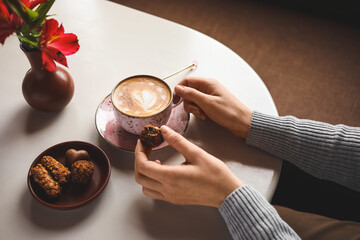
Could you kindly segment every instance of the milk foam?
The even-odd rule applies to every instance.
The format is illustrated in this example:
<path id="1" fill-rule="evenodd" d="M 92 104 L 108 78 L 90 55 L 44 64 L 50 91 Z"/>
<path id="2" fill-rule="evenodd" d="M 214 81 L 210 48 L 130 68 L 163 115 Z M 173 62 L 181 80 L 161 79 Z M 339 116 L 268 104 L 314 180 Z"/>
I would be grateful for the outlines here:
<path id="1" fill-rule="evenodd" d="M 153 92 L 146 89 L 145 90 L 141 90 L 135 91 L 131 93 L 131 96 L 136 104 L 141 107 L 144 111 L 151 111 L 152 108 L 156 102 L 157 98 L 156 94 Z"/>
<path id="2" fill-rule="evenodd" d="M 144 77 L 134 77 L 123 82 L 118 85 L 114 92 L 114 105 L 121 111 L 127 114 L 137 116 L 145 116 L 154 114 L 163 110 L 169 103 L 171 98 L 170 91 L 166 85 L 160 81 L 155 79 Z"/>

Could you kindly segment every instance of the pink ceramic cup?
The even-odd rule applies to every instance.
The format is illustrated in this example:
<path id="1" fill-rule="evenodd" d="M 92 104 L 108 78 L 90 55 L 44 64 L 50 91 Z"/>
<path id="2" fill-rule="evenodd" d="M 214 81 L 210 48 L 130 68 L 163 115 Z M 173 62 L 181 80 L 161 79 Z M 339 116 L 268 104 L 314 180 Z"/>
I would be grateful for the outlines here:
<path id="1" fill-rule="evenodd" d="M 132 76 L 122 80 L 114 87 L 111 93 L 111 99 L 112 105 L 114 109 L 114 114 L 116 119 L 126 131 L 136 135 L 140 135 L 141 131 L 145 126 L 150 125 L 161 127 L 162 125 L 166 125 L 170 117 L 173 108 L 180 104 L 184 100 L 176 95 L 176 98 L 179 99 L 176 103 L 173 103 L 175 95 L 167 83 L 159 78 L 153 76 L 147 75 L 135 75 L 137 76 Z M 124 81 L 128 80 L 132 78 L 136 78 L 141 77 L 150 78 L 154 80 L 160 81 L 169 89 L 170 95 L 170 100 L 168 104 L 161 111 L 148 116 L 134 116 L 124 112 L 117 108 L 114 103 L 114 93 L 116 88 Z"/>

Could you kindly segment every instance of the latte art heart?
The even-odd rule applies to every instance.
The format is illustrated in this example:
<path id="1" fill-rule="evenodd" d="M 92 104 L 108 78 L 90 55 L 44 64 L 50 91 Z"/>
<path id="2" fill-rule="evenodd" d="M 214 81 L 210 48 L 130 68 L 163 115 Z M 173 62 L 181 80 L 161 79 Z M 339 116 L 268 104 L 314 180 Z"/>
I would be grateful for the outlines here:
<path id="1" fill-rule="evenodd" d="M 152 109 L 152 108 L 156 102 L 157 98 L 157 96 L 154 92 L 147 90 L 138 90 L 131 93 L 133 99 L 136 104 L 146 111 Z"/>

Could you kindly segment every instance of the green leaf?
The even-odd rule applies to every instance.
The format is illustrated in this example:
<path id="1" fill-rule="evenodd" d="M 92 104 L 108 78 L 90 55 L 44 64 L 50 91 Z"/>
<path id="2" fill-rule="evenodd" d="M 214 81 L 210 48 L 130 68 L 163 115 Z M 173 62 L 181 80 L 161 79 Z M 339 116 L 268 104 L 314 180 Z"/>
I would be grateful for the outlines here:
<path id="1" fill-rule="evenodd" d="M 23 4 L 16 0 L 3 0 L 4 4 L 5 3 L 26 23 L 29 23 L 29 16 L 27 12 L 23 9 L 22 5 Z"/>
<path id="2" fill-rule="evenodd" d="M 32 36 L 35 38 L 40 38 L 41 34 L 41 32 L 37 33 L 33 33 Z"/>
<path id="3" fill-rule="evenodd" d="M 20 32 L 24 34 L 25 35 L 27 35 L 29 31 L 30 32 L 31 31 L 31 27 L 27 24 L 23 24 L 20 30 Z"/>
<path id="4" fill-rule="evenodd" d="M 39 15 L 39 13 L 30 9 L 24 5 L 23 5 L 27 12 L 29 17 L 29 19 L 31 22 L 35 22 L 37 19 Z"/>
<path id="5" fill-rule="evenodd" d="M 42 24 L 46 17 L 48 12 L 52 6 L 55 1 L 56 0 L 48 0 L 47 2 L 40 4 L 36 11 L 38 13 L 38 17 L 36 21 L 34 22 L 37 24 Z"/>
<path id="6" fill-rule="evenodd" d="M 20 36 L 18 35 L 19 40 L 22 40 L 20 41 L 25 42 L 33 46 L 38 47 L 38 46 L 37 42 L 34 41 L 25 36 Z"/>

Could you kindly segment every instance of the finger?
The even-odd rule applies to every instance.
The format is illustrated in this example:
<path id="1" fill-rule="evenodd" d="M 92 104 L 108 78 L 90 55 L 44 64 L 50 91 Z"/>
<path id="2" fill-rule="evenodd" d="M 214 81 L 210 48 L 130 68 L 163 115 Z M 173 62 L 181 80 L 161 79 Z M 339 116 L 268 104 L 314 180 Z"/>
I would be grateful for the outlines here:
<path id="1" fill-rule="evenodd" d="M 194 88 L 185 86 L 177 85 L 175 88 L 175 93 L 186 100 L 191 101 L 195 103 L 200 107 L 205 104 L 203 103 L 209 102 L 209 97 L 212 97 Z"/>
<path id="2" fill-rule="evenodd" d="M 200 110 L 201 110 L 199 106 L 198 106 L 194 103 L 190 101 L 186 100 L 184 100 L 184 110 L 189 113 L 193 113 L 195 115 L 196 112 Z"/>
<path id="3" fill-rule="evenodd" d="M 152 190 L 153 189 L 150 189 L 143 187 L 143 191 L 144 195 L 145 195 L 151 198 L 159 200 L 165 200 L 165 198 L 160 192 Z"/>
<path id="4" fill-rule="evenodd" d="M 176 149 L 178 151 L 187 159 L 191 159 L 190 161 L 194 159 L 196 159 L 192 157 L 197 154 L 199 152 L 201 152 L 201 149 L 189 141 L 179 134 L 174 131 L 168 127 L 164 125 L 162 126 L 161 127 L 161 131 L 165 141 L 170 145 Z"/>
<path id="5" fill-rule="evenodd" d="M 139 139 L 138 141 L 135 150 L 135 172 L 138 173 L 142 174 L 148 177 L 159 181 L 164 173 L 164 172 L 168 166 L 164 166 L 160 164 L 153 161 L 149 161 L 146 155 L 145 150 Z"/>
<path id="6" fill-rule="evenodd" d="M 203 92 L 207 92 L 205 91 L 208 85 L 213 83 L 217 80 L 207 78 L 195 77 L 187 76 L 189 77 L 186 77 L 181 81 L 177 84 L 180 85 L 191 87 L 199 90 Z"/>
<path id="7" fill-rule="evenodd" d="M 145 149 L 140 140 L 138 138 L 137 143 L 137 144 L 134 151 L 135 157 L 135 171 L 137 171 L 137 165 L 141 162 L 149 161 L 148 160 L 148 158 L 145 152 Z"/>
<path id="8" fill-rule="evenodd" d="M 162 184 L 156 180 L 150 178 L 140 173 L 135 173 L 135 178 L 136 182 L 144 187 L 158 191 L 161 189 Z"/>
<path id="9" fill-rule="evenodd" d="M 195 116 L 203 120 L 205 120 L 207 116 L 206 115 L 201 109 L 201 108 L 197 106 L 197 105 L 193 103 L 188 101 L 184 101 L 184 109 L 186 112 L 194 114 Z"/>

